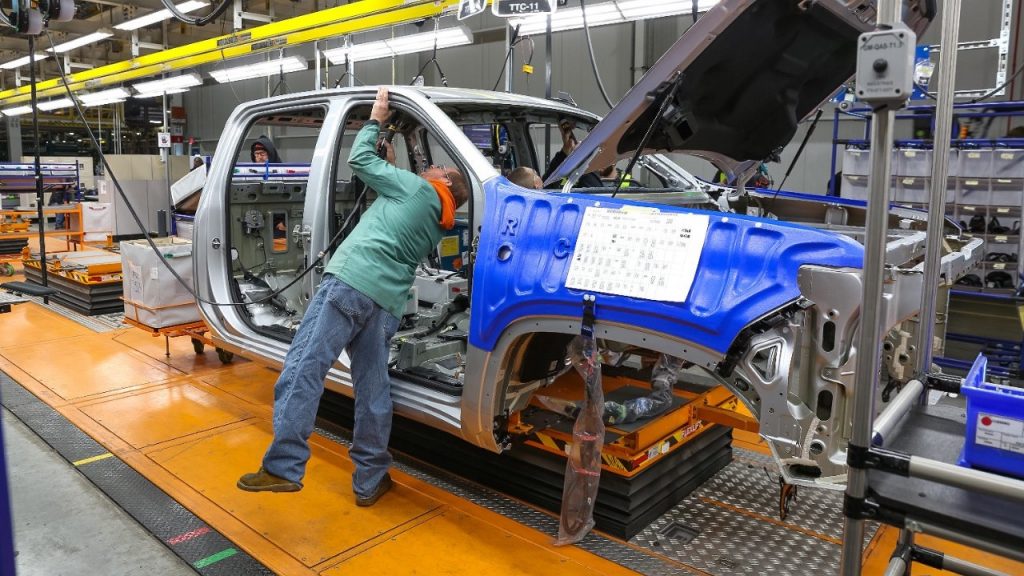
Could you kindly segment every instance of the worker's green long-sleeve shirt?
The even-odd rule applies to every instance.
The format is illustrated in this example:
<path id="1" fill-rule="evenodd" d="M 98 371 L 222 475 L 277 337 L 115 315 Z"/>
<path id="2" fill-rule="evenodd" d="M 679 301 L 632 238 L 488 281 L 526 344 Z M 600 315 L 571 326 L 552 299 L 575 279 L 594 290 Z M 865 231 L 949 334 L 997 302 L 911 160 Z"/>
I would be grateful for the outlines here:
<path id="1" fill-rule="evenodd" d="M 439 225 L 441 206 L 436 192 L 432 185 L 417 175 L 395 167 L 377 156 L 375 146 L 381 129 L 376 121 L 370 121 L 358 133 L 353 144 L 348 162 L 354 174 L 379 195 L 361 218 L 360 222 L 335 252 L 325 271 L 337 277 L 375 302 L 400 319 L 406 304 L 408 291 L 414 279 L 415 269 L 441 239 L 442 231 Z"/>

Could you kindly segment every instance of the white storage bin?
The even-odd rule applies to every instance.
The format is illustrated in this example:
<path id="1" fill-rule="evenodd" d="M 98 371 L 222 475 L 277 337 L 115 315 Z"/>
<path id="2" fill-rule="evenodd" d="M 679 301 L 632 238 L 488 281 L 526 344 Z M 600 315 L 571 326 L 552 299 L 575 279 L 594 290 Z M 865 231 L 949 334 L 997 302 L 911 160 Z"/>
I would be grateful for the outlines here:
<path id="1" fill-rule="evenodd" d="M 192 242 L 187 240 L 171 237 L 154 239 L 161 254 L 154 252 L 146 240 L 125 241 L 120 243 L 123 277 L 123 292 L 125 317 L 152 328 L 160 328 L 200 321 L 199 311 L 190 292 L 176 280 L 160 260 L 170 264 L 180 277 L 191 287 L 193 280 Z"/>
<path id="2" fill-rule="evenodd" d="M 839 195 L 843 198 L 857 200 L 867 200 L 868 196 L 868 177 L 861 175 L 849 175 L 844 173 L 842 187 Z"/>
<path id="3" fill-rule="evenodd" d="M 983 206 L 989 204 L 989 182 L 987 178 L 964 178 L 962 177 L 957 179 L 956 202 L 960 204 Z"/>
<path id="4" fill-rule="evenodd" d="M 847 148 L 844 152 L 842 168 L 843 175 L 856 176 L 864 176 L 869 174 L 870 166 L 870 151 L 865 149 Z"/>
<path id="5" fill-rule="evenodd" d="M 989 204 L 994 206 L 1013 207 L 1021 207 L 1024 200 L 1024 180 L 1019 179 L 999 178 L 991 179 Z"/>
<path id="6" fill-rule="evenodd" d="M 898 149 L 896 152 L 897 159 L 893 167 L 893 174 L 897 176 L 928 177 L 931 176 L 933 154 L 931 150 L 913 149 Z"/>
<path id="7" fill-rule="evenodd" d="M 896 187 L 895 202 L 902 204 L 917 204 L 928 205 L 930 197 L 930 179 L 917 177 L 902 177 L 897 179 Z"/>
<path id="8" fill-rule="evenodd" d="M 993 154 L 993 169 L 992 176 L 995 178 L 1024 178 L 1024 150 L 1020 149 L 996 149 Z"/>
<path id="9" fill-rule="evenodd" d="M 949 152 L 948 161 L 948 170 L 947 177 L 953 178 L 960 175 L 959 168 L 960 170 L 960 159 L 959 150 L 955 149 L 951 149 Z"/>
<path id="10" fill-rule="evenodd" d="M 965 149 L 959 151 L 960 165 L 958 176 L 966 178 L 989 178 L 993 173 L 993 149 Z"/>

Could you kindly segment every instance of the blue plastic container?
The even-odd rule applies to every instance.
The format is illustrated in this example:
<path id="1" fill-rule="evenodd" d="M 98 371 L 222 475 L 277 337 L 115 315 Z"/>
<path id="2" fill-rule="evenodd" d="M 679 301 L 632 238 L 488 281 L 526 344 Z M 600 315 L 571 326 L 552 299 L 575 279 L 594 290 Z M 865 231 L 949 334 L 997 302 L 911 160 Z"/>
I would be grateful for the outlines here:
<path id="1" fill-rule="evenodd" d="M 998 385 L 985 382 L 987 359 L 979 354 L 963 383 L 961 390 L 967 401 L 967 414 L 965 444 L 959 463 L 961 465 L 1024 478 L 1024 389 Z"/>

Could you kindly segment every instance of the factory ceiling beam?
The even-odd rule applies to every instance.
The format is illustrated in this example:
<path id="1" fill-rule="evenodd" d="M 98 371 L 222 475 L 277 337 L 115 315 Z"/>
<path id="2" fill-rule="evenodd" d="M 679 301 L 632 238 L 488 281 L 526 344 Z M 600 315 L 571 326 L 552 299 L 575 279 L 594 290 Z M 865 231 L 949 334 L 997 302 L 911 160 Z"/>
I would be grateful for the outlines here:
<path id="1" fill-rule="evenodd" d="M 285 48 L 328 38 L 415 21 L 437 16 L 458 5 L 458 0 L 364 0 L 263 25 L 242 31 L 181 46 L 73 74 L 68 78 L 72 91 L 90 90 L 127 81 L 150 77 L 170 71 L 194 68 L 201 65 Z M 30 100 L 30 87 L 24 86 L 0 92 L 0 108 Z M 40 98 L 63 96 L 64 92 L 59 79 L 36 83 Z"/>

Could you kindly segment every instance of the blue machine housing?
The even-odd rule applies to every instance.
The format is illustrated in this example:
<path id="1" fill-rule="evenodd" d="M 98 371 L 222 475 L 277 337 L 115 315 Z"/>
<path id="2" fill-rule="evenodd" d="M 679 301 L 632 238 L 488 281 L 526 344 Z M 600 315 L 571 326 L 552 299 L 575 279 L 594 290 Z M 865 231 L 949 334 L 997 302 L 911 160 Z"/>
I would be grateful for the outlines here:
<path id="1" fill-rule="evenodd" d="M 484 184 L 486 209 L 473 278 L 470 343 L 481 350 L 492 351 L 504 329 L 518 320 L 538 316 L 581 318 L 583 292 L 564 287 L 586 207 L 615 208 L 628 205 L 653 207 L 665 212 L 702 213 L 710 217 L 709 229 L 690 294 L 682 303 L 659 302 L 609 294 L 597 294 L 598 321 L 638 327 L 691 342 L 708 350 L 725 354 L 741 330 L 759 318 L 799 298 L 797 275 L 801 265 L 862 268 L 863 247 L 846 236 L 778 221 L 579 194 L 525 190 L 502 178 L 493 179 Z"/>

